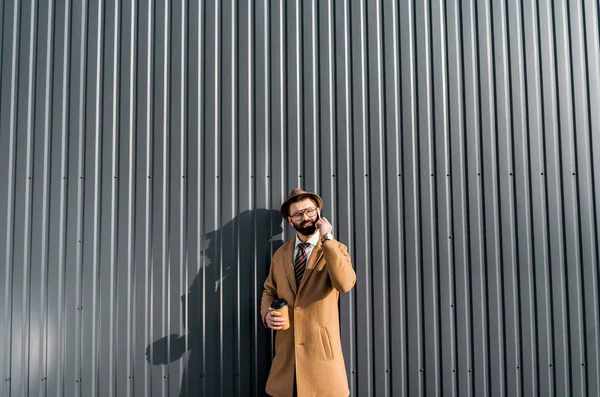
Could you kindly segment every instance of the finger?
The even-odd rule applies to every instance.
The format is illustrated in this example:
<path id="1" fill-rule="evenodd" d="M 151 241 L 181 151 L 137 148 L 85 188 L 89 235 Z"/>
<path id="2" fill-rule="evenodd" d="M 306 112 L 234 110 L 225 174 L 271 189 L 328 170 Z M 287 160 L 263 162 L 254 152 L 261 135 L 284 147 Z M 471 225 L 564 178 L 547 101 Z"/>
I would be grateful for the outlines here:
<path id="1" fill-rule="evenodd" d="M 271 322 L 267 325 L 269 325 L 269 328 L 274 329 L 281 329 L 281 326 L 280 325 L 273 322 Z"/>
<path id="2" fill-rule="evenodd" d="M 272 318 L 275 317 L 279 317 L 281 314 L 281 312 L 276 311 L 273 311 L 269 312 Z"/>

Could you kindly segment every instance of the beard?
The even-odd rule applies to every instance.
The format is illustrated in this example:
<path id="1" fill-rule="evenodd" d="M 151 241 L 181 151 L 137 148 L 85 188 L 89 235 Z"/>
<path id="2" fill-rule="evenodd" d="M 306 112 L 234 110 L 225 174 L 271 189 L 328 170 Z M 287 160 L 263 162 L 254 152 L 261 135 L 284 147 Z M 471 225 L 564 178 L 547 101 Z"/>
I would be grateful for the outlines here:
<path id="1" fill-rule="evenodd" d="M 299 225 L 294 222 L 293 221 L 293 226 L 296 231 L 301 234 L 305 236 L 309 236 L 313 235 L 316 231 L 316 227 L 315 222 L 311 221 L 306 221 Z"/>

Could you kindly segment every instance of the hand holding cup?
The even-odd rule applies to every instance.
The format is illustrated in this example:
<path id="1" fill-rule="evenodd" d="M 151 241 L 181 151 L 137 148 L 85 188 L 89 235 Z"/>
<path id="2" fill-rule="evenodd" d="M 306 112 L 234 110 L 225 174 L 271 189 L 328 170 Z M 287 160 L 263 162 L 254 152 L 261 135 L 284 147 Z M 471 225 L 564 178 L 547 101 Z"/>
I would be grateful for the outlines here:
<path id="1" fill-rule="evenodd" d="M 274 330 L 285 330 L 289 328 L 289 315 L 287 303 L 284 299 L 276 299 L 271 305 L 270 309 L 267 313 L 265 317 L 265 321 L 268 327 Z"/>

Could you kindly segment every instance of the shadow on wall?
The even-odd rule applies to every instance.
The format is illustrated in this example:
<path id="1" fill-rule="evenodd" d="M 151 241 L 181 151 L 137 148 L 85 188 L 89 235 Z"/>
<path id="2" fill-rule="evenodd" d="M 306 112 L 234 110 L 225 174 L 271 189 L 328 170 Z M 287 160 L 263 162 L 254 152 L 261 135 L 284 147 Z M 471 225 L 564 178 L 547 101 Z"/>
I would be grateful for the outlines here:
<path id="1" fill-rule="evenodd" d="M 277 210 L 258 209 L 243 212 L 218 230 L 208 233 L 204 237 L 206 247 L 198 261 L 201 267 L 188 292 L 181 297 L 183 313 L 186 313 L 186 299 L 188 319 L 187 335 L 172 334 L 158 339 L 146 348 L 147 360 L 154 365 L 166 365 L 188 357 L 181 382 L 180 397 L 205 396 L 262 395 L 270 367 L 271 357 L 270 331 L 262 325 L 259 312 L 263 281 L 267 275 L 272 255 L 284 242 L 280 239 L 274 241 L 273 237 L 282 233 L 282 217 Z"/>

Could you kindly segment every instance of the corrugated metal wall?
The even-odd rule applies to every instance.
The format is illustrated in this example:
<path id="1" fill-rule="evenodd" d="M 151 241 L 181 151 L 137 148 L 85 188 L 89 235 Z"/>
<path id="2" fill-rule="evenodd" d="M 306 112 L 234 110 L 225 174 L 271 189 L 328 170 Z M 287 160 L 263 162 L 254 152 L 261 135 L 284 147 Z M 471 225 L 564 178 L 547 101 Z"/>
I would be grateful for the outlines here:
<path id="1" fill-rule="evenodd" d="M 341 301 L 342 336 L 352 396 L 600 396 L 600 337 L 598 232 L 600 193 L 600 4 L 597 0 L 485 1 L 189 1 L 1 1 L 0 216 L 0 363 L 2 396 L 262 396 L 271 354 L 272 337 L 259 321 L 258 302 L 272 251 L 292 235 L 276 211 L 293 185 L 322 193 L 337 237 L 350 247 L 359 282 Z"/>

